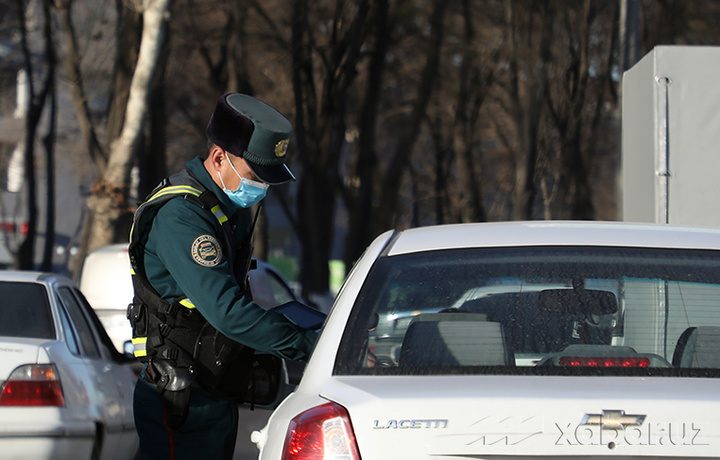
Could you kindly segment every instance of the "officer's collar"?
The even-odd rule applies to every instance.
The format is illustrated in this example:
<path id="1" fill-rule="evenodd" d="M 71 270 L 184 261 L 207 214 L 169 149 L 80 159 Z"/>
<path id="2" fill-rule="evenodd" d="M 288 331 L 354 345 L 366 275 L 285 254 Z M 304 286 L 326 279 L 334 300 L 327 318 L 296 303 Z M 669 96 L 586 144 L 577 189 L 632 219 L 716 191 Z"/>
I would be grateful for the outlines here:
<path id="1" fill-rule="evenodd" d="M 205 167 L 202 157 L 197 157 L 186 163 L 186 167 L 190 170 L 206 189 L 213 193 L 218 199 L 224 211 L 229 218 L 238 211 L 240 210 L 227 196 L 219 186 L 214 181 Z"/>

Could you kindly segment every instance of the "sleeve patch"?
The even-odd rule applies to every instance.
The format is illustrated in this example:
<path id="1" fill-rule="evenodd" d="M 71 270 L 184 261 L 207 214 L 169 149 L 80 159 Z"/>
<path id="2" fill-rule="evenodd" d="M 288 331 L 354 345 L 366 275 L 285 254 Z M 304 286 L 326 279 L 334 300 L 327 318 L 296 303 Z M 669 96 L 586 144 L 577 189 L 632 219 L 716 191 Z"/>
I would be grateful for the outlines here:
<path id="1" fill-rule="evenodd" d="M 202 235 L 194 240 L 191 251 L 193 259 L 200 265 L 208 267 L 212 267 L 218 265 L 220 262 L 222 257 L 222 253 L 220 245 L 214 237 L 209 235 Z"/>

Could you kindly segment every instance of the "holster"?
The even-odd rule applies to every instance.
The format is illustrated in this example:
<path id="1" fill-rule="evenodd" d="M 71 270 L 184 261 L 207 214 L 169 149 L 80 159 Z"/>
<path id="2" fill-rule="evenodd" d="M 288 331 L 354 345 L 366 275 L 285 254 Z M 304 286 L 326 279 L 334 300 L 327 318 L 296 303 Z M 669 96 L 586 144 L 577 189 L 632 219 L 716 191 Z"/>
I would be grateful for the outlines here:
<path id="1" fill-rule="evenodd" d="M 170 365 L 167 361 L 161 360 L 154 360 L 150 362 L 148 373 L 161 396 L 166 413 L 166 422 L 170 428 L 176 429 L 180 427 L 186 420 L 189 414 L 189 409 L 190 389 L 196 378 L 196 373 L 193 368 L 180 368 Z"/>
<path id="2" fill-rule="evenodd" d="M 166 413 L 166 422 L 169 427 L 173 429 L 176 429 L 182 426 L 186 421 L 189 414 L 189 409 L 190 389 L 189 387 L 181 391 L 163 391 L 161 394 Z"/>

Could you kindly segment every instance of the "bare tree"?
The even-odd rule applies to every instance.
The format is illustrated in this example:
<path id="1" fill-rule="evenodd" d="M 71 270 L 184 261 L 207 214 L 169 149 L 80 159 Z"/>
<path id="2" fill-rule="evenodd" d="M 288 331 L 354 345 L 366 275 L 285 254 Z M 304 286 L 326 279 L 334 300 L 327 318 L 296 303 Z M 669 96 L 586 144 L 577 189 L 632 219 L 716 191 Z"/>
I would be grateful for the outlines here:
<path id="1" fill-rule="evenodd" d="M 558 70 L 553 73 L 561 77 L 551 80 L 547 103 L 553 124 L 558 134 L 559 150 L 557 170 L 557 198 L 559 206 L 555 217 L 570 219 L 593 219 L 595 215 L 591 183 L 591 172 L 597 137 L 597 130 L 602 112 L 603 104 L 607 99 L 610 74 L 615 63 L 614 56 L 617 33 L 617 4 L 585 0 L 575 4 L 570 8 L 558 9 L 561 27 L 555 27 L 556 51 L 552 64 L 547 67 Z M 610 36 L 608 41 L 597 41 L 596 36 Z"/>
<path id="2" fill-rule="evenodd" d="M 302 173 L 298 186 L 296 229 L 302 245 L 301 280 L 306 296 L 327 293 L 329 278 L 328 262 L 333 239 L 335 199 L 339 185 L 337 181 L 340 156 L 344 145 L 346 126 L 345 118 L 350 91 L 357 75 L 357 66 L 361 56 L 361 49 L 367 35 L 371 2 L 367 0 L 357 2 L 339 1 L 330 11 L 328 32 L 321 40 L 316 35 L 318 31 L 311 26 L 311 10 L 313 3 L 308 0 L 299 0 L 294 3 L 292 48 L 293 88 L 295 95 L 295 136 Z"/>
<path id="3" fill-rule="evenodd" d="M 532 209 L 537 190 L 534 182 L 539 146 L 539 129 L 547 85 L 547 79 L 544 69 L 547 64 L 553 20 L 550 2 L 536 2 L 521 0 L 506 0 L 506 34 L 508 46 L 505 57 L 509 62 L 509 73 L 506 85 L 508 111 L 515 122 L 515 132 L 516 146 L 513 157 L 515 173 L 512 217 L 516 220 L 526 220 L 532 218 Z"/>
<path id="4" fill-rule="evenodd" d="M 346 207 L 350 210 L 348 230 L 345 240 L 345 262 L 348 267 L 356 260 L 375 235 L 375 229 L 369 224 L 373 217 L 373 204 L 378 198 L 375 191 L 375 183 L 379 162 L 377 156 L 377 132 L 376 127 L 383 86 L 385 67 L 390 40 L 391 29 L 394 23 L 390 19 L 390 0 L 378 0 L 371 19 L 374 26 L 368 47 L 369 61 L 362 100 L 359 111 L 357 126 L 357 150 L 352 162 L 349 174 L 343 180 L 343 196 Z"/>
<path id="5" fill-rule="evenodd" d="M 300 179 L 294 186 L 276 190 L 301 245 L 302 281 L 308 292 L 319 293 L 327 290 L 328 267 L 334 244 L 345 245 L 345 260 L 350 265 L 376 234 L 392 227 L 440 222 L 594 216 L 597 156 L 603 136 L 598 134 L 612 116 L 607 109 L 617 102 L 612 78 L 618 2 L 502 0 L 413 1 L 281 0 L 179 0 L 177 13 L 170 25 L 171 0 L 117 0 L 116 55 L 112 77 L 102 81 L 110 95 L 107 113 L 92 113 L 88 102 L 97 91 L 85 70 L 83 39 L 73 27 L 74 0 L 56 0 L 52 4 L 65 39 L 62 49 L 83 147 L 98 176 L 89 205 L 86 242 L 80 253 L 103 243 L 125 240 L 130 214 L 128 179 L 130 167 L 139 166 L 146 189 L 166 167 L 174 169 L 201 151 L 205 143 L 204 128 L 213 103 L 224 91 L 240 91 L 258 96 L 287 113 L 297 130 L 288 160 Z M 642 52 L 660 42 L 709 43 L 717 7 L 713 2 L 640 1 Z M 347 217 L 347 236 L 339 233 L 338 219 Z M 165 159 L 164 144 L 168 143 L 176 154 Z M 541 214 L 538 190 L 544 190 L 544 208 Z M 169 78 L 161 85 L 166 59 Z M 348 213 L 335 214 L 340 203 Z M 36 86 L 33 101 L 41 101 Z"/>
<path id="6" fill-rule="evenodd" d="M 481 130 L 482 122 L 480 112 L 496 80 L 498 49 L 489 38 L 501 31 L 492 21 L 493 17 L 489 12 L 492 8 L 492 2 L 474 2 L 462 0 L 452 17 L 454 26 L 448 33 L 457 35 L 453 42 L 460 44 L 442 53 L 447 56 L 442 67 L 444 85 L 438 89 L 436 100 L 440 99 L 437 109 L 429 114 L 430 125 L 447 131 L 446 140 L 449 144 L 446 148 L 450 153 L 451 166 L 445 174 L 449 176 L 445 184 L 437 183 L 437 205 L 447 208 L 447 222 L 482 222 L 488 219 L 485 201 L 482 161 L 481 140 L 484 134 Z M 444 189 L 446 200 L 439 200 Z"/>
<path id="7" fill-rule="evenodd" d="M 16 3 L 22 51 L 27 79 L 29 102 L 25 118 L 25 130 L 23 142 L 24 153 L 23 157 L 25 188 L 27 195 L 26 203 L 28 210 L 27 218 L 28 230 L 19 247 L 16 262 L 16 268 L 28 270 L 36 268 L 34 264 L 35 246 L 38 222 L 38 206 L 35 148 L 35 143 L 45 105 L 54 90 L 55 68 L 55 59 L 51 21 L 49 10 L 49 1 L 45 0 L 40 4 L 42 23 L 42 36 L 44 63 L 40 70 L 36 71 L 31 51 L 29 33 L 27 27 L 26 3 L 21 0 L 17 0 Z M 54 228 L 53 211 L 48 213 L 46 238 L 54 239 Z M 48 207 L 54 206 L 54 197 L 53 190 L 48 186 L 49 196 Z M 49 160 L 52 153 L 51 145 L 46 144 Z M 46 253 L 43 268 L 47 268 L 48 255 Z M 41 82 L 37 89 L 35 82 L 36 78 Z M 54 119 L 51 125 L 51 130 L 54 126 Z M 52 143 L 52 132 L 49 138 Z"/>
<path id="8" fill-rule="evenodd" d="M 104 145 L 113 141 L 119 136 L 122 130 L 135 65 L 137 61 L 142 29 L 142 12 L 130 6 L 126 0 L 116 0 L 116 14 L 115 41 L 116 41 L 114 66 L 110 91 L 111 99 L 107 117 L 106 134 L 107 139 Z M 107 160 L 107 148 L 99 146 L 103 154 L 103 160 L 97 163 L 99 172 L 105 168 Z M 75 34 L 68 16 L 66 30 L 66 40 L 70 41 Z M 83 111 L 78 112 L 78 102 L 74 100 L 76 107 L 76 113 L 82 115 Z M 93 142 L 91 137 L 88 141 Z"/>
<path id="9" fill-rule="evenodd" d="M 55 219 L 56 215 L 55 204 L 56 199 L 55 174 L 55 150 L 57 126 L 57 88 L 55 79 L 56 69 L 56 61 L 55 48 L 53 42 L 53 29 L 51 25 L 50 0 L 43 0 L 43 6 L 44 16 L 47 18 L 44 29 L 46 52 L 46 60 L 49 87 L 47 97 L 49 101 L 49 111 L 47 131 L 42 140 L 43 149 L 45 154 L 46 197 L 45 236 L 41 263 L 38 270 L 50 272 L 53 268 L 53 260 L 55 244 Z"/>
<path id="10" fill-rule="evenodd" d="M 157 83 L 167 56 L 163 51 L 166 47 L 172 0 L 139 0 L 133 3 L 118 2 L 118 50 L 114 75 L 107 138 L 108 148 L 100 142 L 96 125 L 90 114 L 80 66 L 80 56 L 71 11 L 73 0 L 62 0 L 55 3 L 59 20 L 65 39 L 65 66 L 72 90 L 72 98 L 84 143 L 90 159 L 97 169 L 99 178 L 92 187 L 78 256 L 75 271 L 89 251 L 102 245 L 126 239 L 133 209 L 128 202 L 130 170 L 143 148 L 148 117 L 151 121 L 150 150 L 152 156 L 159 156 L 161 165 L 151 161 L 142 161 L 144 174 L 155 169 L 165 170 L 164 151 L 164 102 Z M 137 53 L 135 36 L 140 27 L 140 17 L 142 21 L 142 32 Z M 130 4 L 136 8 L 134 12 L 125 10 Z M 151 105 L 151 99 L 160 97 L 156 105 Z"/>
<path id="11" fill-rule="evenodd" d="M 67 79 L 71 89 L 71 97 L 81 134 L 85 143 L 85 147 L 93 164 L 101 171 L 106 167 L 108 153 L 99 141 L 97 131 L 92 119 L 88 105 L 88 101 L 80 67 L 81 54 L 77 42 L 76 32 L 72 20 L 72 10 L 73 0 L 57 0 L 55 4 L 58 20 L 65 42 L 64 66 Z"/>
<path id="12" fill-rule="evenodd" d="M 449 3 L 445 0 L 434 0 L 431 4 L 431 9 L 429 25 L 429 34 L 426 51 L 426 60 L 418 83 L 414 100 L 411 106 L 410 112 L 401 129 L 388 166 L 383 177 L 379 180 L 383 193 L 383 199 L 378 201 L 375 218 L 371 222 L 376 234 L 383 229 L 395 227 L 402 179 L 420 132 L 422 124 L 426 117 L 426 111 L 431 97 L 435 89 L 440 63 L 442 46 L 445 35 L 444 23 L 446 11 Z"/>
<path id="13" fill-rule="evenodd" d="M 118 138 L 111 145 L 107 166 L 103 172 L 100 182 L 94 187 L 93 195 L 88 201 L 90 211 L 93 215 L 93 223 L 87 240 L 88 250 L 115 241 L 119 220 L 128 218 L 132 211 L 127 202 L 129 174 L 133 159 L 142 139 L 144 124 L 147 117 L 151 88 L 159 66 L 172 5 L 172 0 L 144 0 L 143 5 L 143 30 L 138 59 L 133 76 L 124 118 L 123 128 Z"/>

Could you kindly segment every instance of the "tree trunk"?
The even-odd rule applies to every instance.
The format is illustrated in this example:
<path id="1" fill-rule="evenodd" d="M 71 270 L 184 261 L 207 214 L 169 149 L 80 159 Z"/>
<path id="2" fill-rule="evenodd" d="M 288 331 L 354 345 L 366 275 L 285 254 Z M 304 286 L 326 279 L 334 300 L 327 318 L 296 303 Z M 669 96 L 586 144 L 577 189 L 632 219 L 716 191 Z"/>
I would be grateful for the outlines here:
<path id="1" fill-rule="evenodd" d="M 476 128 L 477 116 L 489 89 L 493 76 L 491 72 L 482 73 L 483 69 L 475 51 L 476 39 L 471 11 L 471 0 L 463 0 L 464 54 L 459 77 L 460 78 L 456 104 L 455 118 L 452 133 L 452 145 L 458 177 L 459 201 L 455 208 L 459 210 L 459 222 L 482 222 L 487 220 L 480 170 L 476 164 L 473 145 Z M 481 73 L 475 76 L 475 72 Z"/>
<path id="2" fill-rule="evenodd" d="M 590 78 L 591 66 L 590 43 L 592 39 L 592 26 L 597 16 L 590 0 L 578 4 L 574 15 L 570 16 L 571 10 L 562 11 L 571 18 L 563 22 L 568 24 L 567 35 L 576 37 L 567 50 L 568 59 L 564 64 L 560 73 L 565 76 L 554 98 L 548 101 L 548 106 L 559 135 L 560 151 L 558 169 L 560 173 L 558 178 L 556 192 L 562 208 L 557 211 L 557 218 L 585 220 L 594 218 L 595 213 L 590 184 L 590 155 L 584 147 L 584 134 L 587 130 L 587 125 L 595 123 L 599 108 L 599 102 L 602 98 L 602 90 L 592 90 L 591 86 L 605 87 L 603 73 L 594 78 Z M 607 68 L 611 68 L 612 53 L 608 53 Z M 602 64 L 602 60 L 595 63 Z"/>
<path id="3" fill-rule="evenodd" d="M 89 158 L 100 172 L 105 168 L 107 160 L 107 153 L 100 143 L 92 120 L 87 102 L 88 99 L 83 86 L 82 74 L 80 68 L 80 52 L 78 48 L 75 32 L 71 17 L 72 0 L 57 0 L 55 4 L 60 28 L 65 38 L 65 69 L 71 92 L 71 97 L 81 134 L 86 146 Z"/>
<path id="4" fill-rule="evenodd" d="M 377 114 L 380 103 L 390 29 L 388 22 L 389 0 L 381 0 L 377 2 L 376 16 L 374 21 L 375 33 L 375 46 L 371 53 L 365 94 L 360 112 L 357 142 L 357 153 L 354 170 L 351 174 L 351 181 L 347 186 L 346 202 L 349 218 L 348 232 L 345 240 L 345 249 L 344 262 L 347 267 L 351 267 L 374 237 L 373 216 L 373 204 L 375 200 L 374 188 L 377 175 L 377 156 L 375 151 Z"/>
<path id="5" fill-rule="evenodd" d="M 303 166 L 298 191 L 297 213 L 298 217 L 298 233 L 302 246 L 301 272 L 300 276 L 305 296 L 309 298 L 315 295 L 325 296 L 329 291 L 329 262 L 333 241 L 335 198 L 340 187 L 338 167 L 343 148 L 346 129 L 345 120 L 349 89 L 357 76 L 357 66 L 367 31 L 366 24 L 369 11 L 369 1 L 363 0 L 357 3 L 357 12 L 347 25 L 336 16 L 333 20 L 334 33 L 328 47 L 319 101 L 311 53 L 312 31 L 308 22 L 310 2 L 306 0 L 295 2 L 292 45 L 293 56 L 293 85 L 296 107 L 296 138 L 298 149 L 298 159 Z M 336 14 L 340 15 L 346 3 L 338 2 Z"/>
<path id="6" fill-rule="evenodd" d="M 48 130 L 43 139 L 43 145 L 46 156 L 46 208 L 45 239 L 42 258 L 39 270 L 44 271 L 52 271 L 55 241 L 55 197 L 56 193 L 55 180 L 55 145 L 57 125 L 57 88 L 55 79 L 56 73 L 56 56 L 53 41 L 53 29 L 51 25 L 50 0 L 43 0 L 43 11 L 46 19 L 44 29 L 45 53 L 48 76 L 47 78 L 48 90 L 47 98 L 50 102 L 50 112 L 48 118 Z"/>
<path id="7" fill-rule="evenodd" d="M 298 209 L 300 232 L 302 239 L 302 243 L 300 281 L 303 288 L 303 294 L 310 299 L 315 295 L 323 295 L 329 291 L 329 263 L 333 237 L 334 209 L 335 194 L 331 192 L 333 186 L 328 182 L 326 172 L 317 168 L 303 171 L 303 178 L 298 191 Z"/>
<path id="8" fill-rule="evenodd" d="M 20 37 L 29 94 L 29 102 L 25 116 L 25 131 L 23 141 L 24 151 L 23 155 L 24 163 L 24 186 L 27 197 L 27 219 L 28 231 L 19 246 L 15 262 L 15 268 L 23 270 L 30 270 L 35 269 L 35 245 L 37 234 L 38 219 L 37 198 L 37 183 L 35 167 L 35 141 L 43 110 L 54 82 L 54 52 L 51 39 L 52 35 L 51 20 L 47 3 L 43 3 L 44 57 L 48 67 L 46 71 L 39 91 L 35 91 L 34 78 L 34 73 L 29 43 L 28 31 L 26 27 L 26 11 L 24 2 L 17 0 L 17 11 L 21 32 Z"/>
<path id="9" fill-rule="evenodd" d="M 427 107 L 434 89 L 440 63 L 440 55 L 444 38 L 444 22 L 445 14 L 448 4 L 447 0 L 434 0 L 431 21 L 431 35 L 428 48 L 426 65 L 423 70 L 412 111 L 401 132 L 391 161 L 382 181 L 383 200 L 378 204 L 377 215 L 374 224 L 374 235 L 397 225 L 396 218 L 403 175 L 406 170 L 426 112 Z"/>
<path id="10" fill-rule="evenodd" d="M 113 84 L 106 133 L 108 144 L 119 136 L 123 125 L 131 81 L 139 46 L 142 15 L 136 11 L 128 7 L 126 3 L 118 0 L 116 4 L 118 19 L 116 34 L 118 44 L 117 53 L 113 74 Z M 108 155 L 106 147 L 99 142 L 96 129 L 89 112 L 80 66 L 80 54 L 71 14 L 72 0 L 64 0 L 56 3 L 60 26 L 65 38 L 66 52 L 64 62 L 71 88 L 71 97 L 82 135 L 90 158 L 97 170 L 99 178 L 107 167 Z M 95 209 L 90 205 L 91 197 L 84 215 L 78 253 L 70 262 L 70 271 L 79 276 L 81 266 L 90 248 L 103 243 L 104 238 L 97 243 L 90 243 L 89 239 L 95 222 Z"/>
<path id="11" fill-rule="evenodd" d="M 112 78 L 112 85 L 106 133 L 108 146 L 121 134 L 133 73 L 137 59 L 141 39 L 142 25 L 142 14 L 129 7 L 126 0 L 116 0 L 117 23 L 115 36 L 117 41 L 116 54 Z"/>
<path id="12" fill-rule="evenodd" d="M 54 76 L 49 96 L 50 100 L 50 108 L 48 132 L 43 139 L 43 145 L 46 156 L 46 212 L 45 235 L 45 241 L 42 260 L 39 269 L 42 271 L 52 271 L 53 267 L 53 263 L 55 239 L 55 219 L 56 215 L 55 208 L 56 189 L 55 184 L 55 145 L 57 122 L 57 106 Z M 53 68 L 55 64 L 51 64 Z"/>
<path id="13" fill-rule="evenodd" d="M 553 19 L 548 3 L 543 4 L 539 15 L 540 23 L 540 43 L 539 50 L 535 50 L 536 43 L 532 34 L 533 26 L 536 18 L 534 9 L 528 7 L 525 13 L 529 15 L 526 23 L 522 23 L 517 16 L 521 9 L 516 9 L 513 0 L 506 0 L 506 18 L 507 34 L 512 48 L 510 66 L 511 83 L 510 88 L 511 111 L 516 125 L 518 144 L 514 154 L 515 178 L 512 216 L 513 220 L 528 220 L 533 218 L 533 207 L 537 192 L 535 180 L 539 147 L 539 129 L 547 88 L 547 77 L 544 69 L 548 58 Z"/>
<path id="14" fill-rule="evenodd" d="M 92 195 L 88 200 L 89 209 L 92 214 L 93 224 L 88 235 L 87 244 L 88 252 L 100 246 L 114 242 L 118 236 L 118 226 L 123 218 L 128 219 L 133 212 L 127 203 L 129 174 L 133 158 L 142 138 L 144 124 L 147 118 L 150 91 L 160 62 L 173 0 L 145 0 L 143 15 L 143 30 L 138 60 L 132 79 L 123 128 L 119 137 L 112 143 L 107 166 L 100 182 L 93 187 Z"/>

